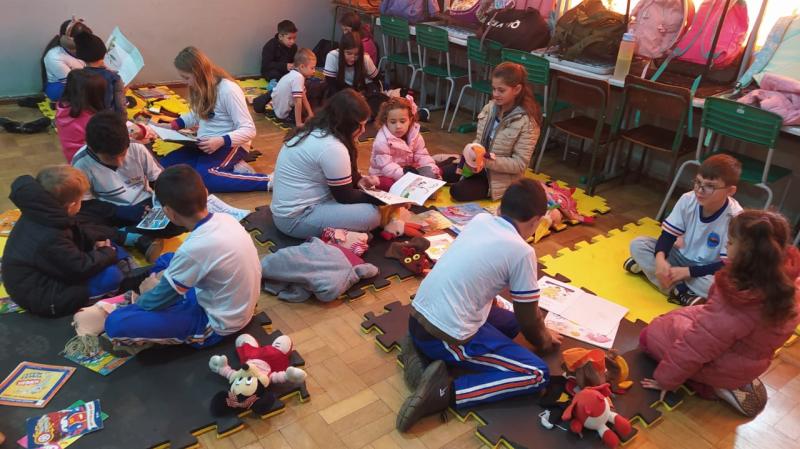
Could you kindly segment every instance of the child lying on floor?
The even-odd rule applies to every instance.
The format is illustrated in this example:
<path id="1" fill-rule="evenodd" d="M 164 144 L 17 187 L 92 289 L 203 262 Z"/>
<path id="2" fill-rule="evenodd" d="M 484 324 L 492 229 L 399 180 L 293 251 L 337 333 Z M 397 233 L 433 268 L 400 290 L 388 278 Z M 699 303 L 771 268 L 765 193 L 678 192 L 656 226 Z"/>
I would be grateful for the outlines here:
<path id="1" fill-rule="evenodd" d="M 163 170 L 157 181 L 155 193 L 170 221 L 192 231 L 172 257 L 160 276 L 154 275 L 143 282 L 142 293 L 133 304 L 116 310 L 109 315 L 106 321 L 106 335 L 101 338 L 101 345 L 113 353 L 133 354 L 154 344 L 189 344 L 196 347 L 205 347 L 218 343 L 223 336 L 235 333 L 247 325 L 252 318 L 260 290 L 261 268 L 256 249 L 250 236 L 232 216 L 225 214 L 212 214 L 207 211 L 207 192 L 198 173 L 188 165 L 179 164 Z"/>

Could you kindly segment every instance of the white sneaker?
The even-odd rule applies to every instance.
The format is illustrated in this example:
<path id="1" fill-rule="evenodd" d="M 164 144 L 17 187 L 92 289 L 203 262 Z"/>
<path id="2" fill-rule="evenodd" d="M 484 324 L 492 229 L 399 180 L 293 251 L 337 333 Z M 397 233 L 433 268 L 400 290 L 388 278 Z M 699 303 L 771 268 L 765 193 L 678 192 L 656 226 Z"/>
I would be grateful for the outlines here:
<path id="1" fill-rule="evenodd" d="M 233 172 L 241 174 L 255 174 L 256 172 L 254 168 L 250 164 L 243 160 L 237 162 L 234 166 Z"/>

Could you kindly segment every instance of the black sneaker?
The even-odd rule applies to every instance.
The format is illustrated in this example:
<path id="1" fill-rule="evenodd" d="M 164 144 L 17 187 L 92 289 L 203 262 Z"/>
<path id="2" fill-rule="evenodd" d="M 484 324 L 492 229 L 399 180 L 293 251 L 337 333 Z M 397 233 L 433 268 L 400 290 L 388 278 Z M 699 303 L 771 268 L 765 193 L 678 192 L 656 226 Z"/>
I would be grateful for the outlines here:
<path id="1" fill-rule="evenodd" d="M 631 257 L 630 257 L 625 260 L 625 261 L 623 265 L 623 268 L 630 273 L 635 274 L 639 274 L 643 273 L 641 268 L 635 260 Z"/>
<path id="2" fill-rule="evenodd" d="M 422 418 L 429 415 L 445 411 L 451 403 L 452 391 L 452 383 L 447 371 L 445 363 L 439 359 L 429 365 L 422 374 L 418 388 L 402 405 L 396 420 L 396 427 L 399 432 L 406 432 L 417 422 Z"/>
<path id="3" fill-rule="evenodd" d="M 686 306 L 690 306 L 699 305 L 706 303 L 706 298 L 701 297 L 695 294 L 695 293 L 688 289 L 682 291 L 677 288 L 673 288 L 668 297 L 668 302 L 686 307 Z"/>
<path id="4" fill-rule="evenodd" d="M 163 239 L 154 238 L 146 235 L 143 235 L 138 238 L 134 244 L 134 247 L 144 255 L 146 260 L 150 263 L 153 263 L 160 256 L 163 249 Z"/>
<path id="5" fill-rule="evenodd" d="M 399 362 L 403 365 L 404 371 L 404 380 L 408 388 L 413 391 L 417 389 L 424 371 L 430 362 L 415 346 L 410 335 L 407 335 L 401 342 L 401 352 L 398 358 Z"/>

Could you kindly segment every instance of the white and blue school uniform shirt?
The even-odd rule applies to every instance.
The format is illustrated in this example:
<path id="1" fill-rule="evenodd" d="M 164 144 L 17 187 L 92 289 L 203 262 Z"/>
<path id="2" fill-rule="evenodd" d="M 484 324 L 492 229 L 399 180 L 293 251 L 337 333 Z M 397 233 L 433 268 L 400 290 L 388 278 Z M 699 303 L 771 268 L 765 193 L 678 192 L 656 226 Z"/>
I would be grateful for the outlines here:
<path id="1" fill-rule="evenodd" d="M 334 49 L 327 54 L 323 72 L 324 76 L 336 78 L 338 73 L 340 53 L 338 49 Z M 378 70 L 374 63 L 369 55 L 365 53 L 363 57 L 363 72 L 367 83 L 371 82 L 378 74 Z M 353 85 L 355 69 L 351 66 L 345 67 L 344 80 L 347 85 L 351 86 Z"/>
<path id="2" fill-rule="evenodd" d="M 139 143 L 131 142 L 127 154 L 121 166 L 115 168 L 105 164 L 85 145 L 77 152 L 72 161 L 72 165 L 83 172 L 87 177 L 90 183 L 90 188 L 83 200 L 96 199 L 112 203 L 118 206 L 133 206 L 151 198 L 153 194 L 151 185 L 162 172 L 162 168 L 145 146 Z"/>
<path id="3" fill-rule="evenodd" d="M 43 59 L 47 80 L 46 92 L 52 101 L 60 98 L 62 92 L 68 75 L 71 70 L 84 68 L 86 66 L 85 62 L 70 54 L 67 50 L 60 46 L 56 46 L 47 51 Z"/>
<path id="4" fill-rule="evenodd" d="M 272 100 L 273 110 L 276 116 L 281 119 L 294 118 L 288 116 L 294 110 L 294 102 L 296 98 L 302 98 L 305 94 L 305 77 L 298 71 L 293 69 L 281 78 L 278 82 L 272 93 Z"/>
<path id="5" fill-rule="evenodd" d="M 331 134 L 324 135 L 322 130 L 314 130 L 300 142 L 293 146 L 300 138 L 295 137 L 282 147 L 277 158 L 273 180 L 273 193 L 270 209 L 276 217 L 289 218 L 298 217 L 307 209 L 316 205 L 334 200 L 330 187 L 344 186 L 352 183 L 352 175 L 350 157 L 346 146 Z"/>
<path id="6" fill-rule="evenodd" d="M 216 88 L 217 94 L 215 108 L 207 119 L 202 119 L 193 111 L 181 115 L 177 120 L 178 129 L 195 127 L 199 125 L 197 133 L 198 138 L 213 137 L 223 137 L 224 143 L 220 150 L 235 148 L 247 144 L 256 136 L 256 129 L 242 90 L 237 83 L 231 80 L 224 78 L 219 81 Z"/>
<path id="7" fill-rule="evenodd" d="M 261 268 L 257 252 L 250 236 L 236 219 L 227 214 L 210 214 L 199 223 L 177 250 L 165 271 L 164 276 L 172 287 L 181 295 L 185 295 L 189 289 L 194 288 L 199 306 L 203 308 L 208 318 L 209 325 L 216 334 L 224 336 L 237 332 L 249 323 L 253 315 L 260 291 Z"/>
<path id="8" fill-rule="evenodd" d="M 724 206 L 713 215 L 703 218 L 703 207 L 698 202 L 694 192 L 690 191 L 682 195 L 667 218 L 662 224 L 662 230 L 676 237 L 683 237 L 684 242 L 683 247 L 677 250 L 687 259 L 698 265 L 706 265 L 714 263 L 727 256 L 728 227 L 732 218 L 741 213 L 743 209 L 734 198 L 728 197 Z"/>
<path id="9" fill-rule="evenodd" d="M 456 340 L 463 341 L 472 337 L 487 320 L 496 295 L 506 288 L 510 288 L 511 300 L 515 302 L 536 302 L 539 298 L 535 250 L 519 235 L 513 224 L 505 218 L 486 214 L 479 214 L 470 221 L 422 282 L 411 306 L 438 329 Z"/>

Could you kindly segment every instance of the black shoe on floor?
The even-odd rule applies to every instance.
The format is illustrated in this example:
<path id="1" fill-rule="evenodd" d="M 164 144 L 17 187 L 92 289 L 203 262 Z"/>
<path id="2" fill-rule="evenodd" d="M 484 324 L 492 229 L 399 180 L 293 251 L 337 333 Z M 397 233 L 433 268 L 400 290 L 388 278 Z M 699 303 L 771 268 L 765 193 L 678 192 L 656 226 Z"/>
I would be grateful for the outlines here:
<path id="1" fill-rule="evenodd" d="M 399 432 L 406 432 L 417 422 L 422 418 L 429 415 L 445 411 L 450 405 L 453 394 L 451 381 L 444 362 L 439 359 L 429 364 L 423 373 L 418 387 L 412 395 L 406 399 L 398 413 L 396 421 L 396 427 Z"/>
<path id="2" fill-rule="evenodd" d="M 623 265 L 623 268 L 630 273 L 635 274 L 639 274 L 643 273 L 641 268 L 635 260 L 631 257 L 630 257 L 625 260 L 625 261 Z"/>
<path id="3" fill-rule="evenodd" d="M 134 247 L 143 254 L 145 258 L 149 263 L 153 263 L 160 256 L 163 249 L 163 239 L 154 238 L 146 235 L 143 235 L 138 238 L 134 244 Z"/>
<path id="4" fill-rule="evenodd" d="M 9 120 L 1 124 L 7 132 L 21 134 L 32 134 L 44 131 L 50 126 L 52 122 L 49 118 L 44 117 L 30 122 L 23 123 Z"/>
<path id="5" fill-rule="evenodd" d="M 17 101 L 17 105 L 21 107 L 38 108 L 38 104 L 45 99 L 44 95 L 39 95 L 35 96 L 31 96 L 22 98 Z"/>
<path id="6" fill-rule="evenodd" d="M 706 303 L 706 298 L 701 297 L 696 294 L 688 289 L 682 290 L 676 287 L 677 288 L 673 288 L 668 297 L 668 302 L 686 307 L 687 306 L 701 305 Z"/>
<path id="7" fill-rule="evenodd" d="M 408 388 L 413 391 L 417 389 L 424 371 L 430 362 L 415 346 L 410 335 L 407 335 L 401 342 L 401 352 L 398 358 L 404 369 L 404 380 Z"/>
<path id="8" fill-rule="evenodd" d="M 137 345 L 125 345 L 115 344 L 108 336 L 105 332 L 98 337 L 101 349 L 116 357 L 124 358 L 137 355 L 141 351 L 148 349 L 154 346 L 154 343 L 144 343 Z"/>
<path id="9" fill-rule="evenodd" d="M 145 267 L 140 267 L 132 269 L 122 280 L 119 287 L 119 292 L 122 293 L 129 291 L 134 291 L 138 294 L 140 285 L 150 274 L 152 266 L 147 266 Z"/>

